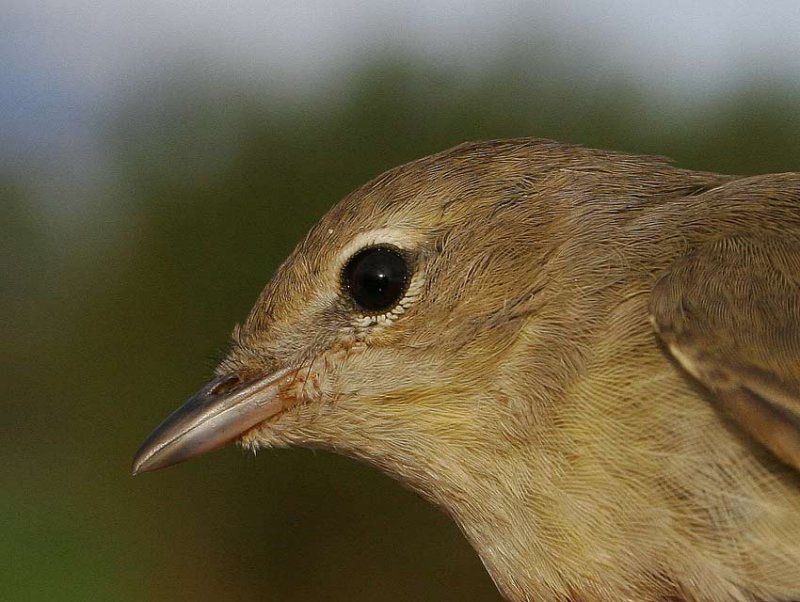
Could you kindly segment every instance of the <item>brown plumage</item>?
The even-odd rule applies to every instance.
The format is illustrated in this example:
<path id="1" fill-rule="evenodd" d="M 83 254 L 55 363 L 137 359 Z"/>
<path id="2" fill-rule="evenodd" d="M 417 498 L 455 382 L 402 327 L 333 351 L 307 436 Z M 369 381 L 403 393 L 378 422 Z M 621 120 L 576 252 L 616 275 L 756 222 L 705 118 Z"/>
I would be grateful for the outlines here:
<path id="1" fill-rule="evenodd" d="M 800 601 L 800 173 L 742 178 L 677 169 L 664 159 L 591 150 L 544 140 L 521 139 L 463 145 L 388 171 L 344 199 L 322 219 L 276 273 L 245 322 L 234 330 L 232 349 L 218 369 L 216 379 L 156 430 L 135 459 L 136 472 L 168 465 L 236 439 L 248 448 L 296 445 L 328 448 L 373 463 L 446 510 L 461 527 L 504 595 L 514 601 Z"/>

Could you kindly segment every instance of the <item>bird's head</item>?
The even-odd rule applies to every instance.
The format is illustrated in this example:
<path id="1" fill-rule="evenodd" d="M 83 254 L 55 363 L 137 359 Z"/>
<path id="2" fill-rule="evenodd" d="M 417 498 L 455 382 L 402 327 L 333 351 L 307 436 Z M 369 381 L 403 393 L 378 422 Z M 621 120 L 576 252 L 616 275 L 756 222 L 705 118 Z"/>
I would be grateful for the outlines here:
<path id="1" fill-rule="evenodd" d="M 230 352 L 216 370 L 216 378 L 162 423 L 141 448 L 134 462 L 134 473 L 164 467 L 236 441 L 249 448 L 292 445 L 331 449 L 375 464 L 456 515 L 477 511 L 475 499 L 511 502 L 530 493 L 530 465 L 567 453 L 551 433 L 553 424 L 562 424 L 567 389 L 574 383 L 612 286 L 638 286 L 633 273 L 615 274 L 610 259 L 633 245 L 620 234 L 620 213 L 646 197 L 698 187 L 708 176 L 676 170 L 659 158 L 634 158 L 539 140 L 525 139 L 463 145 L 391 170 L 346 197 L 326 214 L 281 266 L 242 325 L 235 328 Z M 644 310 L 620 332 L 630 341 L 633 327 L 653 340 Z M 643 296 L 621 292 L 620 297 L 640 302 Z M 555 474 L 559 468 L 543 466 L 539 475 Z"/>
<path id="2" fill-rule="evenodd" d="M 545 405 L 556 403 L 581 355 L 582 332 L 594 324 L 582 314 L 597 309 L 591 290 L 593 281 L 607 269 L 599 252 L 609 241 L 597 199 L 644 196 L 671 184 L 686 186 L 687 177 L 658 159 L 618 160 L 622 156 L 539 140 L 527 140 L 466 144 L 391 170 L 351 194 L 329 211 L 280 267 L 244 322 L 234 329 L 230 353 L 218 367 L 215 378 L 161 424 L 140 449 L 134 461 L 134 472 L 153 470 L 199 455 L 235 440 L 248 448 L 293 445 L 328 448 L 372 462 L 442 504 L 482 479 L 503 481 L 495 472 L 519 441 L 529 442 L 532 430 L 546 417 Z M 611 179 L 604 170 L 614 166 L 618 171 Z"/>
<path id="3" fill-rule="evenodd" d="M 551 220 L 526 201 L 534 175 L 519 167 L 525 157 L 511 145 L 505 155 L 495 147 L 465 146 L 389 171 L 341 201 L 314 227 L 276 273 L 242 325 L 235 327 L 230 352 L 216 370 L 216 377 L 171 416 L 145 441 L 134 462 L 134 472 L 153 470 L 181 461 L 235 440 L 248 447 L 295 445 L 329 448 L 373 462 L 440 503 L 454 489 L 468 488 L 484 471 L 478 459 L 496 452 L 499 431 L 512 431 L 501 416 L 514 413 L 504 372 L 510 369 L 522 327 L 543 305 L 544 257 L 560 240 Z"/>

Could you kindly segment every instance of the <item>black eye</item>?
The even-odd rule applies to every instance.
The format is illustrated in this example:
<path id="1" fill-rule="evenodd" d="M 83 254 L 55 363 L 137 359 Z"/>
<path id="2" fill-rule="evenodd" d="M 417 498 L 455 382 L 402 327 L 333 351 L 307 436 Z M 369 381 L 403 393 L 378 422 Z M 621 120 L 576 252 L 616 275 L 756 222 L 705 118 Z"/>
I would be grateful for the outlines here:
<path id="1" fill-rule="evenodd" d="M 400 251 L 391 247 L 377 246 L 363 249 L 350 258 L 343 271 L 343 287 L 358 307 L 369 312 L 382 312 L 393 308 L 402 298 L 407 289 L 410 274 L 408 263 Z"/>

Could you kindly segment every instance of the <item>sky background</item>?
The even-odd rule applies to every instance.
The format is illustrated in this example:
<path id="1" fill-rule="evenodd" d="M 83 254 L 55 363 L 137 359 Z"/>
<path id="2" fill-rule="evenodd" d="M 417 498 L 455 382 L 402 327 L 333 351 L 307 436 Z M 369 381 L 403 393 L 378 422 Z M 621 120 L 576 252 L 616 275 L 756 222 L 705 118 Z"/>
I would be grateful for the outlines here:
<path id="1" fill-rule="evenodd" d="M 634 1 L 516 2 L 425 1 L 395 0 L 391 2 L 248 0 L 234 2 L 158 1 L 144 0 L 139 2 L 6 0 L 0 10 L 0 157 L 8 161 L 88 152 L 95 146 L 97 122 L 145 82 L 189 72 L 253 83 L 274 93 L 302 94 L 347 78 L 348 68 L 377 54 L 400 50 L 457 69 L 484 69 L 506 49 L 544 41 L 546 49 L 565 57 L 571 55 L 598 80 L 620 74 L 640 78 L 657 94 L 692 98 L 724 93 L 726 87 L 744 77 L 800 79 L 800 3 L 793 0 L 776 0 L 765 3 L 727 0 L 655 2 Z"/>

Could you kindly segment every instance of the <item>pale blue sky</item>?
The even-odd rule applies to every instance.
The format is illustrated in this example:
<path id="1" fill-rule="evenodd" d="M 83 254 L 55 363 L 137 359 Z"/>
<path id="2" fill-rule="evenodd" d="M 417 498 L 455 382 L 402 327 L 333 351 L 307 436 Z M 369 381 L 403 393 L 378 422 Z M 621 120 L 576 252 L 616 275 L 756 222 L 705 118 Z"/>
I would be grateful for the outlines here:
<path id="1" fill-rule="evenodd" d="M 90 146 L 97 116 L 112 112 L 117 103 L 143 82 L 175 70 L 175 65 L 189 59 L 200 72 L 218 73 L 289 92 L 308 90 L 333 74 L 334 79 L 346 73 L 342 66 L 397 47 L 443 64 L 463 68 L 481 68 L 512 44 L 522 47 L 543 40 L 561 54 L 581 56 L 594 77 L 622 73 L 645 80 L 655 93 L 701 98 L 719 92 L 742 75 L 786 78 L 800 82 L 800 0 L 744 1 L 723 0 L 652 2 L 642 0 L 495 2 L 440 0 L 392 0 L 388 2 L 345 0 L 242 0 L 213 2 L 200 0 L 139 0 L 132 2 L 105 0 L 3 0 L 0 17 L 0 160 L 42 155 L 52 158 Z"/>
<path id="2" fill-rule="evenodd" d="M 192 54 L 246 74 L 297 83 L 324 72 L 344 60 L 358 59 L 380 47 L 404 46 L 445 59 L 468 63 L 480 60 L 511 40 L 546 36 L 568 49 L 587 50 L 609 62 L 660 80 L 673 77 L 685 85 L 706 85 L 748 69 L 768 68 L 789 71 L 800 77 L 800 4 L 797 0 L 743 1 L 721 0 L 659 2 L 583 0 L 568 2 L 488 2 L 441 0 L 393 0 L 389 2 L 342 0 L 238 0 L 232 3 L 189 0 L 118 2 L 107 0 L 6 0 L 0 12 L 0 43 L 6 68 L 45 75 L 67 86 L 79 84 L 89 95 L 103 95 L 123 85 L 128 76 L 161 68 L 176 58 Z"/>

